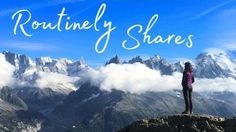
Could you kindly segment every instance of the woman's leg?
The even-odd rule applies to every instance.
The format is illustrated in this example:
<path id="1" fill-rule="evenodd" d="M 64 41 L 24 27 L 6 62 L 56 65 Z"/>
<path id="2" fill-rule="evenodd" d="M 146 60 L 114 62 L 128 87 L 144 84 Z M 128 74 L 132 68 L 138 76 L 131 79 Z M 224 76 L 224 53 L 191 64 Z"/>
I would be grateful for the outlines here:
<path id="1" fill-rule="evenodd" d="M 189 106 L 188 95 L 188 90 L 187 89 L 183 89 L 183 93 L 185 102 L 185 111 L 188 111 L 189 110 Z"/>
<path id="2" fill-rule="evenodd" d="M 192 89 L 193 88 L 189 89 L 189 95 L 188 93 L 189 97 L 189 101 L 190 113 L 192 113 Z"/>

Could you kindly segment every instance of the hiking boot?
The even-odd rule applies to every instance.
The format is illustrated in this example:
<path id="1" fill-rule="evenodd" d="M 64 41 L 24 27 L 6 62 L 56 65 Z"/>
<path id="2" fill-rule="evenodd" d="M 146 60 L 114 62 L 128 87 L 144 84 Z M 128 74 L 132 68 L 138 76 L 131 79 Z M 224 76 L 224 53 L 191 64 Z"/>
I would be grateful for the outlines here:
<path id="1" fill-rule="evenodd" d="M 182 111 L 182 114 L 189 114 L 191 113 L 187 110 L 186 109 L 183 113 Z"/>

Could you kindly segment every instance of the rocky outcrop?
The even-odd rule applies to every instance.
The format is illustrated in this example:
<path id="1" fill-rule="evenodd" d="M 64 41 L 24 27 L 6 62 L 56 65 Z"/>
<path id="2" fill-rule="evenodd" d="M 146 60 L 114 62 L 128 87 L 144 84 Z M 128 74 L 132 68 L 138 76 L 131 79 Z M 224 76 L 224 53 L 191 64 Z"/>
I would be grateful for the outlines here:
<path id="1" fill-rule="evenodd" d="M 106 63 L 105 65 L 114 64 L 122 64 L 122 62 L 118 56 L 116 54 L 116 56 L 112 58 L 107 62 Z"/>
<path id="2" fill-rule="evenodd" d="M 118 131 L 119 132 L 177 132 L 175 131 L 184 132 L 231 132 L 235 132 L 236 130 L 236 125 L 235 127 L 236 122 L 236 118 L 231 119 L 227 119 L 220 117 L 211 116 L 207 115 L 173 115 L 175 116 L 159 117 L 161 118 L 151 119 L 144 119 L 136 122 Z"/>

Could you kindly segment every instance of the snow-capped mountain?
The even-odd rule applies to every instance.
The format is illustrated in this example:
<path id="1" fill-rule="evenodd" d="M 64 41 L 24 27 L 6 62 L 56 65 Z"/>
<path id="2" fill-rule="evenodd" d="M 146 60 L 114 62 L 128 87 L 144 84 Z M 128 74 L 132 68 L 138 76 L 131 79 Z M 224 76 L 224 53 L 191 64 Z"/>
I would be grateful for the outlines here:
<path id="1" fill-rule="evenodd" d="M 191 62 L 194 70 L 195 76 L 199 78 L 218 78 L 216 77 L 224 78 L 231 77 L 236 79 L 236 60 L 235 62 L 236 55 L 236 51 L 232 51 L 228 52 L 223 52 L 215 53 L 205 52 L 201 53 L 193 60 L 186 60 L 184 61 L 182 60 L 175 63 L 169 62 L 165 59 L 160 57 L 161 56 L 156 55 L 146 60 L 143 60 L 140 56 L 133 58 L 127 62 L 131 64 L 138 62 L 144 64 L 151 69 L 160 70 L 161 73 L 165 75 L 170 75 L 174 73 L 172 72 L 181 72 L 182 74 L 184 67 L 184 63 L 188 61 L 189 62 Z"/>
<path id="2" fill-rule="evenodd" d="M 150 58 L 150 59 L 144 61 L 144 64 L 148 66 L 149 68 L 157 70 L 160 70 L 161 74 L 167 75 L 171 75 L 172 73 L 176 71 L 176 69 L 173 64 L 172 64 L 163 58 L 162 58 L 159 56 L 155 55 L 155 56 Z"/>
<path id="3" fill-rule="evenodd" d="M 31 59 L 31 58 L 25 55 L 21 55 L 6 51 L 2 53 L 5 55 L 6 61 L 7 61 L 15 67 L 16 71 L 15 70 L 16 74 L 16 75 L 20 75 L 24 73 L 28 67 L 29 68 L 35 66 L 35 64 Z"/>
<path id="4" fill-rule="evenodd" d="M 37 58 L 33 60 L 29 57 L 25 55 L 21 55 L 9 52 L 3 52 L 7 62 L 14 66 L 16 70 L 15 69 L 14 76 L 17 78 L 21 85 L 28 84 L 32 87 L 36 87 L 38 86 L 46 88 L 54 88 L 54 90 L 68 93 L 76 89 L 75 83 L 76 85 L 80 79 L 80 73 L 89 69 L 89 66 L 82 59 L 78 61 L 73 61 L 65 58 L 55 59 L 48 57 L 43 57 Z M 193 65 L 195 76 L 198 78 L 226 78 L 231 77 L 236 79 L 236 64 L 234 60 L 235 51 L 221 52 L 216 53 L 204 52 L 198 55 L 195 60 L 190 60 Z M 157 55 L 153 56 L 148 59 L 143 59 L 139 55 L 127 61 L 123 61 L 117 56 L 110 59 L 105 65 L 114 64 L 128 64 L 141 63 L 152 69 L 157 70 L 163 75 L 171 75 L 175 72 L 183 72 L 184 64 L 187 61 L 170 62 L 163 58 Z"/>
<path id="5" fill-rule="evenodd" d="M 117 56 L 108 61 L 101 69 L 109 67 L 109 70 L 103 71 L 89 67 L 83 60 L 73 61 L 65 58 L 55 59 L 48 57 L 43 57 L 32 60 L 30 57 L 9 52 L 2 52 L 7 62 L 14 66 L 15 70 L 13 74 L 15 83 L 12 88 L 4 87 L 0 92 L 0 111 L 4 112 L 9 110 L 11 115 L 16 113 L 28 120 L 32 117 L 36 117 L 37 122 L 28 125 L 35 125 L 39 123 L 41 128 L 48 128 L 43 132 L 59 130 L 63 132 L 75 128 L 79 131 L 115 131 L 138 119 L 163 115 L 181 113 L 183 106 L 183 98 L 180 90 L 176 90 L 160 92 L 153 91 L 141 93 L 132 93 L 113 88 L 110 92 L 102 89 L 100 85 L 94 85 L 92 81 L 85 78 L 86 82 L 80 82 L 84 76 L 79 76 L 89 71 L 93 77 L 99 75 L 96 79 L 97 82 L 102 81 L 98 79 L 108 79 L 111 76 L 100 76 L 100 74 L 112 74 L 113 78 L 117 75 L 111 73 L 112 65 L 119 66 L 115 67 L 119 71 L 121 66 L 123 70 L 132 72 L 133 68 L 122 67 L 122 65 L 131 65 L 137 67 L 134 63 L 139 63 L 146 69 L 158 70 L 162 75 L 171 75 L 175 72 L 182 72 L 186 61 L 171 62 L 166 59 L 156 55 L 148 59 L 144 59 L 139 56 L 133 58 L 127 61 L 123 61 Z M 216 53 L 204 52 L 198 55 L 197 59 L 189 60 L 193 65 L 195 75 L 199 80 L 205 78 L 224 78 L 231 77 L 236 79 L 236 64 L 233 57 L 235 52 L 230 52 Z M 194 112 L 218 115 L 223 116 L 235 116 L 236 108 L 235 99 L 235 93 L 231 92 L 218 92 L 202 93 L 195 91 L 193 102 L 198 107 L 194 108 Z M 43 124 L 39 122 L 44 122 L 44 115 L 53 124 Z M 5 114 L 2 118 L 8 121 L 12 121 L 12 118 L 6 118 Z M 5 123 L 12 124 L 7 127 L 15 126 L 15 122 Z M 125 85 L 125 89 L 129 89 L 130 85 Z M 104 81 L 108 84 L 114 80 Z M 17 116 L 13 118 L 22 121 Z M 115 80 L 118 84 L 124 80 L 119 81 Z M 5 121 L 0 120 L 0 124 Z M 136 84 L 132 87 L 136 88 Z M 160 73 L 155 71 L 155 74 Z M 115 87 L 117 85 L 111 85 Z"/>
<path id="6" fill-rule="evenodd" d="M 50 72 L 62 74 L 70 76 L 75 76 L 79 74 L 79 73 L 82 69 L 87 67 L 87 66 L 83 60 L 76 61 L 72 61 L 65 58 L 57 59 L 53 59 L 49 57 L 42 57 L 40 58 L 36 58 L 36 67 L 40 70 L 44 71 L 45 72 Z"/>
<path id="7" fill-rule="evenodd" d="M 16 70 L 16 73 L 21 74 L 25 73 L 28 70 L 36 69 L 37 71 L 48 72 L 57 73 L 72 76 L 78 74 L 82 69 L 87 67 L 87 64 L 82 59 L 78 61 L 74 61 L 64 58 L 57 59 L 53 59 L 49 57 L 44 57 L 36 58 L 34 62 L 30 57 L 29 57 L 25 55 L 22 55 L 6 51 L 2 53 L 5 55 L 6 61 L 7 61 L 14 66 L 15 66 Z"/>
<path id="8" fill-rule="evenodd" d="M 196 59 L 196 61 L 195 66 L 196 64 L 195 74 L 197 77 L 204 78 L 215 78 L 220 77 L 225 78 L 229 77 L 236 78 L 236 63 L 232 61 L 228 55 L 229 54 L 223 53 L 225 52 L 215 53 L 216 54 L 211 53 L 203 52 L 205 53 L 201 53 Z"/>
<path id="9" fill-rule="evenodd" d="M 22 55 L 6 51 L 7 52 L 3 52 L 3 56 L 4 55 L 7 62 L 8 62 L 15 67 L 15 71 L 14 74 L 15 80 L 17 80 L 16 86 L 25 87 L 23 86 L 32 87 L 50 88 L 55 91 L 68 94 L 70 92 L 76 89 L 75 83 L 79 80 L 78 76 L 82 70 L 84 70 L 88 68 L 87 64 L 83 61 L 85 60 L 74 61 L 63 58 L 61 59 L 53 59 L 49 57 L 45 57 L 37 58 L 33 60 L 29 57 L 25 55 Z"/>

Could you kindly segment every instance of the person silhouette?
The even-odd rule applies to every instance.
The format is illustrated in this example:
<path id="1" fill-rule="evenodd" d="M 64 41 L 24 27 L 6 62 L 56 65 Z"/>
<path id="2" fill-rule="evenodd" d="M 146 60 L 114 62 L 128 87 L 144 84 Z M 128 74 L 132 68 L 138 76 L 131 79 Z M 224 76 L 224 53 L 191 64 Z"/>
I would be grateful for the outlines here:
<path id="1" fill-rule="evenodd" d="M 181 113 L 184 114 L 192 114 L 192 93 L 193 89 L 192 84 L 194 83 L 195 79 L 194 80 L 193 70 L 190 62 L 186 62 L 185 65 L 183 73 L 182 81 L 183 93 L 185 104 L 185 111 Z"/>

